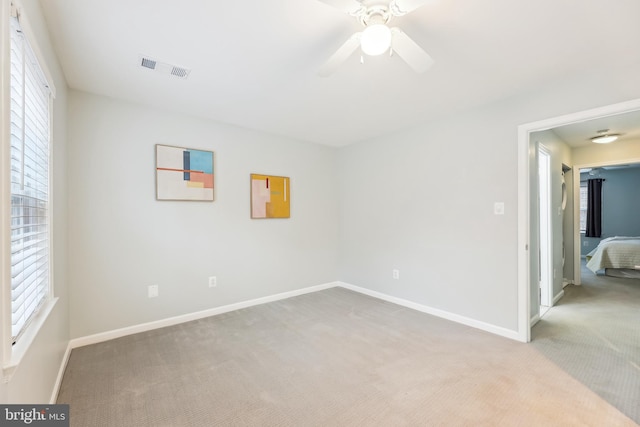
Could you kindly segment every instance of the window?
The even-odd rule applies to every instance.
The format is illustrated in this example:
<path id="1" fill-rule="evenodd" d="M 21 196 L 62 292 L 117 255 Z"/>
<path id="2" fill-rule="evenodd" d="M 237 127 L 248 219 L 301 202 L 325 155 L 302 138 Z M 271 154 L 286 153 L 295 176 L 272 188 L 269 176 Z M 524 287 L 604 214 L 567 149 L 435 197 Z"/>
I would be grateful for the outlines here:
<path id="1" fill-rule="evenodd" d="M 11 19 L 10 62 L 10 218 L 11 225 L 10 240 L 11 266 L 11 325 L 12 342 L 15 342 L 50 294 L 50 251 L 49 208 L 50 103 L 51 93 L 47 81 L 32 49 L 21 28 L 16 12 Z"/>
<path id="2" fill-rule="evenodd" d="M 580 233 L 586 233 L 587 214 L 588 200 L 588 190 L 587 181 L 582 181 L 580 184 Z"/>

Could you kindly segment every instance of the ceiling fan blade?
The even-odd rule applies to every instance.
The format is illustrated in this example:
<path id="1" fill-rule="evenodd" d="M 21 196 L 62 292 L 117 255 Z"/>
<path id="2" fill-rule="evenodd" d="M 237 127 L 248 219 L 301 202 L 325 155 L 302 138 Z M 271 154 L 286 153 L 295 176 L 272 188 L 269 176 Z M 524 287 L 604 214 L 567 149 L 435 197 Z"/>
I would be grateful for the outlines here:
<path id="1" fill-rule="evenodd" d="M 392 0 L 389 6 L 389 10 L 396 16 L 401 16 L 414 10 L 434 0 Z"/>
<path id="2" fill-rule="evenodd" d="M 408 36 L 398 28 L 396 27 L 391 28 L 392 36 L 391 48 L 396 53 L 410 66 L 418 73 L 422 73 L 429 69 L 434 62 L 434 60 L 418 45 Z"/>
<path id="3" fill-rule="evenodd" d="M 318 75 L 322 77 L 326 77 L 333 73 L 343 62 L 347 60 L 360 45 L 361 32 L 357 32 L 350 37 L 323 65 L 318 72 Z"/>
<path id="4" fill-rule="evenodd" d="M 360 10 L 364 8 L 361 2 L 357 0 L 318 0 L 324 3 L 334 7 L 344 12 L 345 13 L 353 15 L 357 14 Z"/>

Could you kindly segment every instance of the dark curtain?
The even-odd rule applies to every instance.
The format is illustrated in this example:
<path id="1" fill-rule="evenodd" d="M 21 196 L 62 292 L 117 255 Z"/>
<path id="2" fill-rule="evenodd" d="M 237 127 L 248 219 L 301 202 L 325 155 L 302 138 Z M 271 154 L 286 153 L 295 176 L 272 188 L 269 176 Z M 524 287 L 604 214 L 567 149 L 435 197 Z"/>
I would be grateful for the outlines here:
<path id="1" fill-rule="evenodd" d="M 601 223 L 602 201 L 602 183 L 605 179 L 588 179 L 587 214 L 587 221 L 585 237 L 601 237 Z"/>

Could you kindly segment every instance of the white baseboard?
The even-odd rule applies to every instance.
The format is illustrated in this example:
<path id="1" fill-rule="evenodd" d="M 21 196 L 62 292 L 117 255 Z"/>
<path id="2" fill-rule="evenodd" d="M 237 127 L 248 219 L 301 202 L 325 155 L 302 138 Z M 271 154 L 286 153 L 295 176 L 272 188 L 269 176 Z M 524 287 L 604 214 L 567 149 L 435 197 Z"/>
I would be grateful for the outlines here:
<path id="1" fill-rule="evenodd" d="M 540 317 L 539 313 L 533 316 L 530 321 L 530 326 L 533 327 L 539 320 L 540 322 L 541 317 Z"/>
<path id="2" fill-rule="evenodd" d="M 213 308 L 201 311 L 131 326 L 110 331 L 72 339 L 69 343 L 61 365 L 51 398 L 51 404 L 55 403 L 57 399 L 62 380 L 71 352 L 75 348 L 98 343 L 138 333 L 175 325 L 216 315 L 254 306 L 315 292 L 339 286 L 359 293 L 432 315 L 494 334 L 518 341 L 522 341 L 518 332 L 420 304 L 407 300 L 357 286 L 342 282 L 331 282 L 328 283 L 241 302 Z M 556 299 L 562 298 L 563 291 Z"/>
<path id="3" fill-rule="evenodd" d="M 564 296 L 564 290 L 562 290 L 554 297 L 552 305 L 555 306 L 558 301 Z"/>
<path id="4" fill-rule="evenodd" d="M 458 323 L 466 325 L 514 340 L 521 341 L 518 332 L 424 305 L 343 282 L 331 282 L 323 284 L 250 300 L 213 308 L 205 310 L 127 327 L 73 339 L 70 341 L 56 384 L 61 382 L 65 367 L 72 349 L 134 334 L 183 323 L 237 310 L 327 289 L 339 286 L 363 294 L 432 315 Z M 554 304 L 564 295 L 563 291 L 554 298 Z M 57 397 L 57 386 L 54 393 Z"/>
<path id="5" fill-rule="evenodd" d="M 542 319 L 539 313 L 538 313 L 531 317 L 530 322 L 530 327 L 532 327 L 538 322 Z M 564 292 L 562 289 L 553 299 L 552 303 L 552 307 L 556 305 L 559 300 L 564 296 Z"/>
<path id="6" fill-rule="evenodd" d="M 72 348 L 70 342 L 68 344 L 55 382 L 49 404 L 55 404 L 57 400 L 59 392 L 65 371 L 68 363 Z"/>
<path id="7" fill-rule="evenodd" d="M 323 290 L 338 286 L 338 282 L 332 282 L 277 294 L 209 309 L 197 312 L 182 315 L 127 327 L 83 337 L 72 339 L 69 344 L 71 349 L 102 342 L 138 333 L 175 325 L 212 316 L 254 306 Z"/>
<path id="8" fill-rule="evenodd" d="M 393 303 L 438 317 L 488 332 L 511 339 L 518 341 L 523 341 L 516 330 L 515 331 L 500 327 L 473 319 L 434 308 L 403 299 L 387 295 L 379 292 L 342 282 L 338 282 L 339 286 L 350 290 Z"/>

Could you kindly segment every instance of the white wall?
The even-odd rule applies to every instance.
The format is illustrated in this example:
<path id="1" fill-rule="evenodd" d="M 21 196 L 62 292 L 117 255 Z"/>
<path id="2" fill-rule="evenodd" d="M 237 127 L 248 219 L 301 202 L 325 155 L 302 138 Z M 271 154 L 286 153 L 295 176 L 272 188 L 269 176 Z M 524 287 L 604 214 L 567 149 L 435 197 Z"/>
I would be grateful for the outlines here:
<path id="1" fill-rule="evenodd" d="M 640 64 L 615 69 L 591 70 L 584 74 L 544 85 L 526 94 L 419 126 L 404 132 L 343 148 L 340 156 L 341 196 L 341 252 L 340 279 L 349 283 L 515 331 L 518 327 L 517 306 L 517 126 L 640 97 Z M 505 202 L 505 216 L 493 215 L 493 202 Z M 400 281 L 391 279 L 391 268 L 400 268 Z"/>
<path id="2" fill-rule="evenodd" d="M 70 211 L 69 241 L 72 264 L 70 271 L 71 334 L 74 338 L 180 315 L 301 288 L 335 281 L 337 277 L 337 183 L 335 165 L 336 149 L 267 135 L 234 127 L 151 109 L 81 92 L 70 91 L 69 154 L 68 163 Z M 155 201 L 155 147 L 156 143 L 215 151 L 215 202 Z M 249 173 L 261 173 L 291 177 L 291 219 L 250 220 Z M 147 299 L 147 285 L 159 284 L 159 298 Z M 209 288 L 207 277 L 217 275 L 217 288 Z"/>
<path id="3" fill-rule="evenodd" d="M 505 328 L 515 329 L 517 305 L 516 293 L 517 181 L 517 121 L 511 126 L 502 125 L 509 111 L 494 107 L 461 114 L 392 136 L 347 147 L 342 150 L 340 161 L 343 190 L 341 194 L 341 281 Z M 494 202 L 505 202 L 505 216 L 493 215 Z M 400 269 L 400 280 L 392 280 L 393 268 Z"/>
<path id="4" fill-rule="evenodd" d="M 52 76 L 57 92 L 53 105 L 53 117 L 52 154 L 54 167 L 52 173 L 52 236 L 54 248 L 53 259 L 53 279 L 55 296 L 59 298 L 57 303 L 15 372 L 9 383 L 0 383 L 0 402 L 15 403 L 44 403 L 49 402 L 69 338 L 68 294 L 67 283 L 68 278 L 67 237 L 67 200 L 66 157 L 67 93 L 66 82 L 52 48 L 38 0 L 21 0 L 21 4 L 36 43 Z M 8 2 L 3 2 L 2 7 L 8 6 Z"/>

